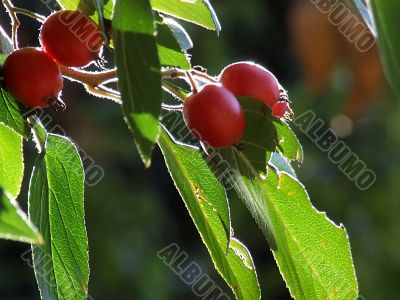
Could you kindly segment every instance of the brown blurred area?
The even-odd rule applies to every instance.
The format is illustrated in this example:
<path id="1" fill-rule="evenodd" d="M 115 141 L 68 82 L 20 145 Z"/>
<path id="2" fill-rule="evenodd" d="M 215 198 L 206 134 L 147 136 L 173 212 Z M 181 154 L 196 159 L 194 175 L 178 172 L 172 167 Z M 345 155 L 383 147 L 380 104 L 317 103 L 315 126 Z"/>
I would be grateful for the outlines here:
<path id="1" fill-rule="evenodd" d="M 357 120 L 365 111 L 369 103 L 379 100 L 384 88 L 384 77 L 381 64 L 378 53 L 376 43 L 367 51 L 363 52 L 358 50 L 355 43 L 348 40 L 345 35 L 341 33 L 339 29 L 340 25 L 335 25 L 330 22 L 328 14 L 320 11 L 317 7 L 307 0 L 302 0 L 294 3 L 289 14 L 289 29 L 292 42 L 293 51 L 299 64 L 307 87 L 312 95 L 317 96 L 325 90 L 331 83 L 332 77 L 337 68 L 344 65 L 348 68 L 350 83 L 349 81 L 344 103 L 342 107 L 342 113 L 346 115 L 353 120 Z M 352 15 L 362 19 L 354 11 Z"/>

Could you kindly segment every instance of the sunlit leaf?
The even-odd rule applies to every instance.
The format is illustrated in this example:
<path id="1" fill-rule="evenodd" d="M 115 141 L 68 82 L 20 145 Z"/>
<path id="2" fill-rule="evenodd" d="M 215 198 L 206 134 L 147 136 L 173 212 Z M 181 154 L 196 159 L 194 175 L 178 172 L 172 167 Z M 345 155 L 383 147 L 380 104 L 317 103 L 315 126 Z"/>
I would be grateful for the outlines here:
<path id="1" fill-rule="evenodd" d="M 146 166 L 149 166 L 151 161 L 151 154 L 159 133 L 159 127 L 158 123 L 161 112 L 162 93 L 161 86 L 160 61 L 159 61 L 154 33 L 155 29 L 151 7 L 147 0 L 139 0 L 135 1 L 116 1 L 113 23 L 113 32 L 115 51 L 116 64 L 118 68 L 118 85 L 122 95 L 123 105 L 123 110 L 126 121 L 130 128 L 142 159 Z"/>

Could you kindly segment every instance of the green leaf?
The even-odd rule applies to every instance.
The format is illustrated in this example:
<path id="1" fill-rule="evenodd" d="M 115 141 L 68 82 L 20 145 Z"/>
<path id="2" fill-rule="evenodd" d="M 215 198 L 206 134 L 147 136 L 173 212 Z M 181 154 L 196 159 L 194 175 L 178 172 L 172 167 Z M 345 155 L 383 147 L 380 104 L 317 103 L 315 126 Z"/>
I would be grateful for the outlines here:
<path id="1" fill-rule="evenodd" d="M 286 158 L 290 161 L 295 160 L 301 163 L 303 160 L 303 152 L 302 147 L 299 141 L 294 133 L 286 122 L 274 118 L 272 121 L 277 131 L 277 145 L 276 150 L 282 154 Z"/>
<path id="2" fill-rule="evenodd" d="M 229 174 L 231 175 L 230 184 L 246 205 L 258 225 L 268 240 L 273 249 L 275 246 L 273 228 L 267 207 L 264 202 L 265 192 L 263 187 L 259 180 L 259 176 L 265 176 L 268 164 L 272 154 L 277 148 L 284 156 L 288 156 L 289 159 L 297 157 L 299 152 L 301 153 L 301 147 L 293 133 L 286 123 L 279 121 L 271 116 L 271 110 L 263 103 L 254 99 L 246 97 L 240 97 L 240 102 L 245 112 L 246 124 L 246 128 L 245 133 L 241 140 L 241 145 L 240 150 L 235 147 L 220 149 L 219 152 L 225 160 L 225 164 L 221 164 L 210 158 L 209 165 L 214 172 L 224 172 L 221 168 L 234 170 Z M 236 197 L 234 192 L 230 190 L 229 197 Z"/>
<path id="3" fill-rule="evenodd" d="M 266 197 L 266 192 L 260 177 L 266 173 L 266 166 L 259 170 L 256 165 L 262 166 L 261 162 L 255 160 L 255 164 L 241 151 L 234 147 L 220 149 L 219 152 L 223 158 L 225 163 L 222 166 L 231 170 L 230 174 L 231 178 L 229 181 L 232 186 L 228 194 L 229 199 L 235 199 L 238 197 L 243 201 L 268 241 L 272 249 L 276 248 L 275 234 L 273 231 L 274 229 L 269 211 L 265 201 Z M 211 159 L 209 163 L 214 172 L 224 172 L 221 168 L 216 167 L 216 163 Z M 264 156 L 268 156 L 270 159 L 270 155 L 264 152 Z"/>
<path id="4" fill-rule="evenodd" d="M 283 276 L 292 294 L 295 299 L 355 299 L 358 292 L 357 282 L 354 271 L 349 244 L 345 230 L 338 227 L 328 220 L 325 215 L 318 212 L 313 208 L 303 187 L 291 174 L 296 176 L 288 161 L 293 159 L 302 160 L 302 151 L 299 142 L 286 123 L 271 117 L 270 110 L 264 105 L 258 101 L 242 97 L 240 100 L 246 116 L 246 131 L 242 139 L 240 147 L 231 147 L 218 150 L 223 159 L 224 163 L 217 163 L 212 159 L 207 160 L 209 166 L 217 175 L 227 169 L 231 179 L 224 179 L 231 184 L 231 189 L 225 185 L 228 190 L 228 197 L 233 201 L 238 197 L 243 200 L 268 240 Z M 267 162 L 270 167 L 266 168 Z"/>
<path id="5" fill-rule="evenodd" d="M 160 66 L 154 34 L 155 31 L 152 11 L 148 0 L 126 1 L 116 1 L 113 23 L 113 32 L 115 51 L 116 64 L 118 68 L 118 85 L 122 95 L 123 103 L 123 110 L 127 123 L 131 130 L 143 161 L 147 167 L 150 165 L 150 157 L 159 133 L 159 125 L 158 123 L 161 111 L 162 96 Z"/>
<path id="6" fill-rule="evenodd" d="M 208 29 L 215 30 L 218 32 L 222 29 L 213 8 L 208 0 L 195 0 L 191 1 L 171 0 L 151 0 L 151 4 L 153 8 L 158 11 L 175 17 L 186 21 L 191 22 L 204 27 Z"/>
<path id="7" fill-rule="evenodd" d="M 2 88 L 0 82 L 0 123 L 2 123 L 6 126 L 12 129 L 17 133 L 24 137 L 28 139 L 29 133 L 23 114 L 26 114 L 26 110 L 16 102 L 9 92 Z"/>
<path id="8" fill-rule="evenodd" d="M 29 216 L 31 221 L 35 223 L 43 237 L 44 241 L 43 245 L 39 246 L 32 246 L 33 261 L 33 265 L 37 282 L 41 296 L 41 299 L 59 299 L 57 289 L 57 285 L 54 272 L 54 267 L 52 253 L 52 245 L 50 228 L 49 209 L 49 190 L 48 186 L 46 165 L 44 161 L 44 153 L 42 153 L 37 160 L 34 167 L 30 181 L 29 196 Z"/>
<path id="9" fill-rule="evenodd" d="M 12 42 L 8 35 L 2 27 L 1 25 L 0 28 L 0 53 L 7 54 L 11 53 L 13 50 Z"/>
<path id="10" fill-rule="evenodd" d="M 185 29 L 177 22 L 173 19 L 164 17 L 166 18 L 163 18 L 163 22 L 167 25 L 168 25 L 171 31 L 174 36 L 180 47 L 183 51 L 186 51 L 192 48 L 193 48 L 193 43 L 189 35 Z"/>
<path id="11" fill-rule="evenodd" d="M 164 66 L 177 67 L 188 71 L 191 67 L 189 59 L 186 53 L 182 51 L 180 46 L 170 28 L 167 24 L 163 23 L 158 23 L 157 28 L 157 47 L 160 64 Z"/>
<path id="12" fill-rule="evenodd" d="M 25 214 L 20 208 L 17 203 L 12 197 L 11 195 L 5 193 L 1 186 L 0 189 L 0 238 L 36 244 L 40 244 L 44 241 L 38 231 L 33 224 L 31 224 Z"/>
<path id="13" fill-rule="evenodd" d="M 269 210 L 274 229 L 277 248 L 273 251 L 275 259 L 292 295 L 296 299 L 357 299 L 358 293 L 358 287 L 347 234 L 343 226 L 337 226 L 327 218 L 325 213 L 318 212 L 311 204 L 308 196 L 303 187 L 297 180 L 285 173 L 277 174 L 270 170 L 266 179 L 263 183 L 268 196 L 265 200 Z"/>
<path id="14" fill-rule="evenodd" d="M 398 36 L 398 29 L 400 26 L 400 20 L 397 13 L 400 9 L 400 2 L 396 0 L 375 1 L 371 1 L 372 10 L 377 29 L 377 36 L 380 53 L 384 68 L 385 74 L 391 87 L 398 97 L 400 97 L 400 88 L 399 84 L 400 78 L 400 40 Z"/>
<path id="15" fill-rule="evenodd" d="M 241 99 L 246 115 L 246 132 L 243 138 L 242 147 L 232 147 L 219 150 L 225 161 L 223 166 L 232 170 L 230 182 L 235 192 L 230 190 L 228 196 L 233 201 L 238 197 L 243 200 L 268 240 L 282 274 L 292 295 L 296 299 L 356 299 L 358 288 L 351 256 L 350 247 L 345 230 L 336 226 L 322 214 L 318 212 L 313 208 L 303 187 L 291 174 L 295 175 L 287 160 L 301 158 L 301 147 L 286 123 L 271 118 L 269 111 L 249 100 Z M 274 147 L 265 147 L 272 144 L 266 142 L 262 138 L 277 139 L 277 148 L 280 152 L 275 153 L 271 156 Z M 265 168 L 265 157 L 267 156 L 270 168 Z M 217 168 L 211 168 L 215 171 L 222 172 Z M 247 150 L 250 144 L 251 151 Z"/>
<path id="16" fill-rule="evenodd" d="M 245 133 L 241 140 L 242 147 L 241 152 L 249 158 L 249 160 L 260 173 L 265 173 L 267 164 L 273 151 L 274 153 L 278 139 L 278 133 L 276 127 L 274 126 L 273 119 L 271 115 L 271 111 L 263 102 L 247 97 L 240 97 L 239 100 L 245 113 L 246 123 L 246 128 Z"/>
<path id="17" fill-rule="evenodd" d="M 101 1 L 103 9 L 102 14 L 106 19 L 111 19 L 113 14 L 114 6 L 114 0 L 57 0 L 60 6 L 64 10 L 75 10 L 79 7 L 87 14 L 90 16 L 95 16 L 95 21 L 98 15 L 98 11 Z"/>
<path id="18" fill-rule="evenodd" d="M 224 191 L 218 180 L 207 166 L 200 153 L 197 149 L 179 145 L 173 142 L 166 132 L 162 129 L 162 133 L 159 139 L 159 145 L 164 155 L 167 166 L 176 186 L 180 193 L 201 237 L 207 248 L 210 254 L 215 267 L 227 283 L 232 289 L 238 299 L 260 299 L 260 291 L 254 265 L 249 252 L 246 247 L 234 238 L 230 238 L 230 226 L 229 209 Z"/>
<path id="19" fill-rule="evenodd" d="M 103 14 L 104 18 L 111 20 L 113 16 L 115 1 L 113 0 L 103 0 Z"/>
<path id="20" fill-rule="evenodd" d="M 0 53 L 0 81 L 2 86 L 3 84 L 3 80 L 4 78 L 3 79 L 2 69 L 4 62 L 7 56 L 8 55 L 3 55 L 5 54 Z"/>
<path id="21" fill-rule="evenodd" d="M 60 6 L 62 10 L 76 10 L 78 7 L 80 3 L 80 0 L 57 0 L 57 1 Z M 93 0 L 85 0 L 82 2 L 90 2 Z"/>
<path id="22" fill-rule="evenodd" d="M 22 138 L 12 130 L 1 124 L 0 125 L 0 186 L 6 190 L 11 194 L 13 198 L 17 198 L 20 191 L 21 186 L 23 177 L 23 161 Z"/>
<path id="23" fill-rule="evenodd" d="M 36 162 L 31 178 L 29 196 L 29 214 L 31 219 L 37 226 L 44 238 L 44 245 L 32 247 L 35 273 L 40 291 L 43 299 L 87 299 L 89 273 L 88 256 L 88 242 L 84 218 L 84 170 L 77 149 L 71 141 L 58 135 L 48 134 L 44 150 Z"/>
<path id="24" fill-rule="evenodd" d="M 96 11 L 97 10 L 97 6 L 98 0 L 80 0 L 78 3 L 77 9 L 81 11 L 85 14 L 89 16 L 93 15 Z"/>

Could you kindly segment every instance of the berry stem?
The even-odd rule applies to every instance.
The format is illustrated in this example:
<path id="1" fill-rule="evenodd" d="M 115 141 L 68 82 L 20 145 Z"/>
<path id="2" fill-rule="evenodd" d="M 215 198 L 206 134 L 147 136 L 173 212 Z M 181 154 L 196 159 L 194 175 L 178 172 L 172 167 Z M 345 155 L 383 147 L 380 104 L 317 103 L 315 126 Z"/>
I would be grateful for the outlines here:
<path id="1" fill-rule="evenodd" d="M 19 20 L 15 11 L 15 8 L 12 3 L 11 0 L 2 0 L 2 2 L 8 13 L 11 20 L 12 32 L 12 41 L 14 50 L 18 49 L 18 43 L 17 34 L 20 24 Z"/>
<path id="2" fill-rule="evenodd" d="M 25 9 L 17 7 L 14 7 L 12 8 L 15 13 L 24 15 L 36 20 L 39 22 L 43 23 L 44 22 L 46 18 L 43 16 Z"/>
<path id="3" fill-rule="evenodd" d="M 198 79 L 203 81 L 217 83 L 218 81 L 216 78 L 209 75 L 205 72 L 203 72 L 193 69 L 189 71 L 181 70 L 183 69 L 173 68 L 165 68 L 161 70 L 161 72 L 162 78 L 173 79 L 178 79 L 178 78 L 190 80 L 189 75 Z"/>
<path id="4" fill-rule="evenodd" d="M 93 95 L 101 98 L 105 98 L 113 101 L 117 103 L 118 104 L 122 104 L 121 96 L 116 93 L 116 92 L 101 85 L 95 86 L 85 84 L 85 89 L 86 87 L 87 92 Z"/>
<path id="5" fill-rule="evenodd" d="M 118 103 L 122 103 L 120 94 L 113 90 L 107 88 L 103 84 L 118 80 L 117 75 L 117 68 L 99 72 L 91 72 L 69 67 L 59 64 L 58 65 L 63 76 L 72 81 L 80 82 L 86 87 L 87 91 L 93 95 L 113 100 Z M 197 84 L 194 78 L 201 78 L 209 80 L 207 81 L 217 82 L 217 80 L 205 73 L 193 70 L 189 71 L 186 71 L 174 68 L 170 68 L 161 70 L 162 77 L 172 79 L 181 78 L 188 79 L 194 94 L 198 91 Z M 163 89 L 178 99 L 182 101 L 186 96 L 171 84 L 163 80 L 162 85 Z"/>
<path id="6" fill-rule="evenodd" d="M 186 75 L 189 80 L 189 81 L 191 88 L 192 93 L 194 94 L 198 93 L 198 88 L 197 84 L 190 71 L 188 71 L 187 70 Z"/>
<path id="7" fill-rule="evenodd" d="M 91 86 L 96 87 L 102 84 L 113 81 L 117 81 L 117 69 L 113 69 L 99 72 L 90 72 L 64 66 L 65 65 L 58 64 L 60 70 L 64 77 L 73 81 L 78 81 L 87 85 Z"/>
<path id="8" fill-rule="evenodd" d="M 191 70 L 191 75 L 195 77 L 200 79 L 204 79 L 210 82 L 217 83 L 218 83 L 218 80 L 214 77 L 211 76 L 204 72 L 202 72 L 195 70 Z"/>
<path id="9" fill-rule="evenodd" d="M 161 74 L 162 78 L 169 79 L 185 78 L 186 76 L 185 71 L 177 68 L 164 68 L 161 70 Z"/>
<path id="10" fill-rule="evenodd" d="M 162 103 L 162 109 L 169 111 L 182 111 L 183 109 L 183 107 L 182 103 L 181 105 L 171 105 Z"/>
<path id="11" fill-rule="evenodd" d="M 122 103 L 120 94 L 117 92 L 104 86 L 104 84 L 110 82 L 118 80 L 117 75 L 117 69 L 113 69 L 99 72 L 91 72 L 64 66 L 65 65 L 58 64 L 60 70 L 63 76 L 70 80 L 82 83 L 85 87 L 88 93 L 100 97 L 109 99 L 114 101 L 120 104 Z M 163 89 L 171 94 L 178 99 L 182 101 L 185 96 L 178 90 L 172 85 L 164 81 L 163 80 L 162 85 Z M 181 73 L 175 69 L 168 69 L 168 73 L 167 77 L 172 78 L 178 78 L 176 77 L 186 73 Z M 175 76 L 174 74 L 180 74 Z"/>
<path id="12" fill-rule="evenodd" d="M 98 97 L 105 98 L 112 100 L 119 104 L 122 103 L 120 94 L 117 92 L 104 86 L 104 84 L 113 81 L 117 81 L 117 69 L 113 69 L 99 72 L 90 72 L 73 68 L 70 68 L 60 64 L 58 64 L 59 69 L 64 77 L 70 80 L 82 83 L 85 87 L 88 93 Z"/>

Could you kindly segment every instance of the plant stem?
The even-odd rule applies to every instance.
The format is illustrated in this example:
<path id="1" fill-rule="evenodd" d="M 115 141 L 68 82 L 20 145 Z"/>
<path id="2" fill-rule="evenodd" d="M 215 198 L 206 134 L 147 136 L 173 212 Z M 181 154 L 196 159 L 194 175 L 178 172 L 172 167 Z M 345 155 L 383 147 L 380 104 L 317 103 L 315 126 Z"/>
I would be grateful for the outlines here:
<path id="1" fill-rule="evenodd" d="M 18 45 L 17 34 L 18 29 L 20 25 L 20 24 L 19 20 L 15 11 L 15 8 L 11 2 L 11 0 L 2 0 L 2 2 L 8 13 L 11 20 L 12 32 L 12 41 L 14 50 L 18 49 Z"/>
<path id="2" fill-rule="evenodd" d="M 121 96 L 114 93 L 116 92 L 111 90 L 105 87 L 100 85 L 98 86 L 93 86 L 86 84 L 85 83 L 85 87 L 87 91 L 87 92 L 95 96 L 102 98 L 106 98 L 115 102 L 118 104 L 122 104 Z"/>
<path id="3" fill-rule="evenodd" d="M 216 78 L 211 76 L 204 72 L 202 72 L 195 70 L 191 70 L 191 75 L 199 79 L 205 79 L 205 80 L 210 82 L 217 83 L 219 82 Z"/>
<path id="4" fill-rule="evenodd" d="M 171 79 L 184 78 L 186 77 L 186 71 L 176 68 L 164 68 L 161 70 L 161 74 L 162 78 L 167 78 Z"/>
<path id="5" fill-rule="evenodd" d="M 186 75 L 189 80 L 189 81 L 191 88 L 192 93 L 195 94 L 198 92 L 198 88 L 197 84 L 195 80 L 189 70 L 188 72 L 187 70 Z"/>
<path id="6" fill-rule="evenodd" d="M 163 102 L 162 107 L 162 109 L 169 111 L 182 111 L 183 107 L 182 103 L 181 105 L 174 105 L 164 104 Z"/>
<path id="7" fill-rule="evenodd" d="M 25 9 L 16 7 L 13 7 L 12 9 L 15 13 L 19 14 L 18 13 L 32 18 L 42 23 L 44 22 L 46 18 L 44 16 L 37 14 Z"/>
<path id="8" fill-rule="evenodd" d="M 218 81 L 216 78 L 209 75 L 205 72 L 201 72 L 193 69 L 189 71 L 182 70 L 177 68 L 166 68 L 161 71 L 162 78 L 176 79 L 179 78 L 191 80 L 190 79 L 188 75 L 189 72 L 189 75 L 203 81 L 217 83 Z"/>
<path id="9" fill-rule="evenodd" d="M 62 75 L 73 81 L 76 81 L 95 87 L 105 83 L 113 81 L 117 81 L 117 69 L 113 69 L 99 72 L 91 72 L 67 67 L 63 65 L 59 64 L 58 65 Z"/>

